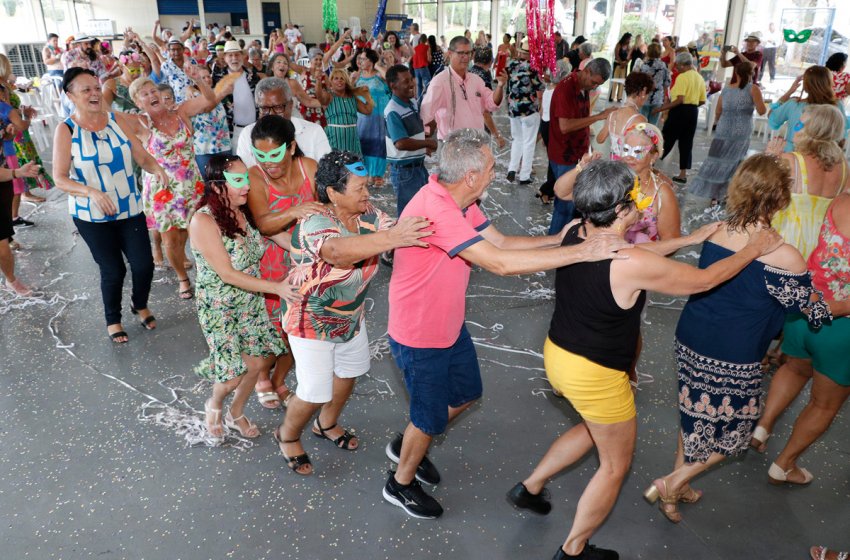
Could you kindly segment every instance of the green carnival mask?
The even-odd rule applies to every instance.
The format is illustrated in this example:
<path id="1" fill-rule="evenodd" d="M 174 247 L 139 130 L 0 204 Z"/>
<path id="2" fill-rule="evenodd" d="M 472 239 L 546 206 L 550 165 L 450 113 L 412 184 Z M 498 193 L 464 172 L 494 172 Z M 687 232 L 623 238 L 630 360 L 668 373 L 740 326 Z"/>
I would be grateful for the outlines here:
<path id="1" fill-rule="evenodd" d="M 265 163 L 279 163 L 285 158 L 287 147 L 287 143 L 283 143 L 279 148 L 266 152 L 252 146 L 253 153 L 258 162 Z"/>
<path id="2" fill-rule="evenodd" d="M 806 43 L 809 39 L 812 33 L 812 29 L 807 29 L 797 32 L 791 29 L 783 29 L 784 41 L 791 43 Z"/>
<path id="3" fill-rule="evenodd" d="M 241 173 L 232 173 L 224 170 L 223 174 L 226 181 L 230 186 L 236 189 L 243 189 L 249 187 L 249 172 Z"/>

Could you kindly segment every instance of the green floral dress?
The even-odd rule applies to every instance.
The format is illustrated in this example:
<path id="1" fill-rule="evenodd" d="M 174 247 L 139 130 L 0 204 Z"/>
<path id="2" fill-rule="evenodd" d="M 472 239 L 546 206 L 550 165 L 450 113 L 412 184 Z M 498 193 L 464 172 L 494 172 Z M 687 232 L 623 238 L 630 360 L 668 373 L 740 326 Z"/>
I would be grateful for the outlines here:
<path id="1" fill-rule="evenodd" d="M 19 165 L 22 166 L 33 161 L 43 170 L 37 177 L 24 179 L 27 191 L 34 188 L 41 188 L 45 190 L 51 189 L 54 185 L 53 179 L 44 168 L 43 163 L 27 129 L 19 133 L 14 140 L 16 153 Z M 10 96 L 10 103 L 15 109 L 20 109 L 21 105 L 20 97 L 13 93 Z"/>
<path id="2" fill-rule="evenodd" d="M 210 356 L 195 368 L 195 373 L 201 377 L 216 382 L 225 382 L 244 374 L 247 370 L 241 355 L 260 356 L 278 355 L 286 353 L 285 345 L 270 320 L 265 307 L 263 294 L 246 291 L 224 282 L 199 252 L 192 248 L 197 265 L 196 298 L 200 325 L 210 349 Z M 246 235 L 233 238 L 222 236 L 223 243 L 230 256 L 232 265 L 238 271 L 259 278 L 259 264 L 264 251 L 263 239 L 257 230 L 246 223 Z M 199 213 L 211 214 L 207 206 L 200 208 Z"/>

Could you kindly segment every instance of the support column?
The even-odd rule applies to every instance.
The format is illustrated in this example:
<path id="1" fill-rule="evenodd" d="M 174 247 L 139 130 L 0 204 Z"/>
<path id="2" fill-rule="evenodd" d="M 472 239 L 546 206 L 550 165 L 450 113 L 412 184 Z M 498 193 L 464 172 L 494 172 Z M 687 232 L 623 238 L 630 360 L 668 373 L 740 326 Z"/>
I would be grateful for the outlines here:
<path id="1" fill-rule="evenodd" d="M 437 34 L 436 38 L 439 46 L 439 37 L 445 34 L 444 29 L 445 9 L 444 0 L 438 0 L 437 9 Z M 452 38 L 447 38 L 448 42 Z"/>
<path id="2" fill-rule="evenodd" d="M 197 0 L 199 19 L 198 17 L 201 28 L 203 38 L 207 36 L 206 27 L 204 7 L 204 3 L 203 0 Z"/>
<path id="3" fill-rule="evenodd" d="M 500 10 L 501 0 L 492 0 L 491 2 L 490 33 L 492 37 L 492 42 L 494 59 L 495 61 L 496 52 L 501 41 L 500 24 L 501 19 L 500 14 Z"/>

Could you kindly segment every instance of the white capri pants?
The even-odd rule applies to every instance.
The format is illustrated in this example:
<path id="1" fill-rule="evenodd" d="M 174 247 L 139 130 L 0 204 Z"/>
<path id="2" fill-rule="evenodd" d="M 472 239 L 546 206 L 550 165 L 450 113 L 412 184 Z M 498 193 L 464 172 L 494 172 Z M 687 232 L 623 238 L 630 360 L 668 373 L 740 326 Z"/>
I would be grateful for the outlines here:
<path id="1" fill-rule="evenodd" d="M 356 378 L 368 372 L 370 368 L 370 356 L 369 343 L 365 323 L 361 323 L 358 334 L 349 341 L 342 343 L 288 336 L 289 345 L 296 363 L 296 374 L 297 382 L 296 395 L 303 401 L 318 404 L 322 404 L 332 401 L 334 376 L 341 378 Z"/>
<path id="2" fill-rule="evenodd" d="M 537 137 L 540 124 L 540 113 L 534 113 L 528 116 L 516 117 L 510 117 L 510 123 L 512 139 L 510 161 L 508 170 L 518 172 L 520 181 L 526 181 L 530 179 Z"/>

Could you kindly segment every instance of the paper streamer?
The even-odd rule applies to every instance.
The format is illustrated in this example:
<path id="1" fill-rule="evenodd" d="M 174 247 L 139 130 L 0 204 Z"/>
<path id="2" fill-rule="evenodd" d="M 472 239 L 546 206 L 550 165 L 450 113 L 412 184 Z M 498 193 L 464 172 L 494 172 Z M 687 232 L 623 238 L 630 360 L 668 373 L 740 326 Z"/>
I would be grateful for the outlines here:
<path id="1" fill-rule="evenodd" d="M 554 41 L 555 24 L 554 26 L 555 0 L 528 0 L 526 7 L 527 35 L 528 36 L 530 64 L 533 69 L 541 73 L 547 69 L 554 73 L 556 69 L 556 51 Z M 545 9 L 540 5 L 545 1 Z"/>
<path id="2" fill-rule="evenodd" d="M 335 32 L 338 30 L 338 17 L 337 4 L 336 0 L 323 0 L 322 3 L 323 29 Z"/>

